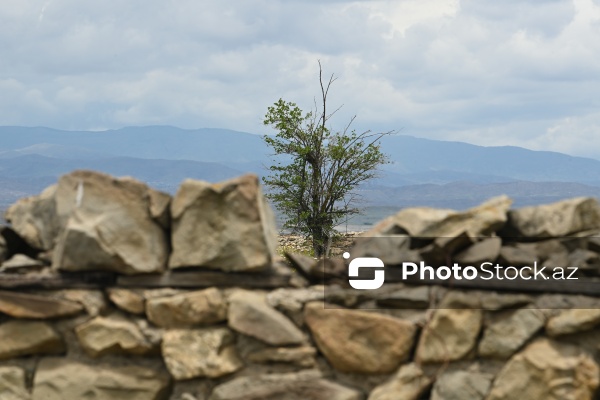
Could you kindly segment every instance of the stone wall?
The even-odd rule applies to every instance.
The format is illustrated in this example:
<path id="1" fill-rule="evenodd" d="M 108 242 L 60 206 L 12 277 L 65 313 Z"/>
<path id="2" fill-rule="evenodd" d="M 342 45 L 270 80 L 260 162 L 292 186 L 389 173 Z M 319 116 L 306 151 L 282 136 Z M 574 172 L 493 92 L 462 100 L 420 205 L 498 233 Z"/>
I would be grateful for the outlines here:
<path id="1" fill-rule="evenodd" d="M 599 385 L 600 303 L 592 291 L 599 269 L 600 207 L 595 199 L 574 199 L 552 205 L 510 210 L 510 200 L 502 196 L 466 212 L 420 208 L 406 209 L 382 222 L 349 249 L 352 257 L 378 256 L 392 267 L 408 260 L 424 260 L 435 268 L 453 262 L 473 264 L 491 260 L 520 268 L 534 260 L 551 265 L 577 265 L 582 286 L 549 287 L 550 291 L 494 291 L 484 287 L 460 287 L 429 282 L 401 282 L 393 279 L 376 291 L 359 291 L 349 287 L 344 259 L 317 261 L 292 253 L 286 262 L 275 255 L 276 232 L 271 211 L 264 200 L 256 177 L 249 175 L 217 184 L 186 180 L 173 198 L 126 177 L 118 179 L 88 171 L 75 171 L 36 197 L 20 200 L 6 212 L 10 224 L 0 230 L 0 399 L 176 399 L 180 400 L 287 399 L 436 399 L 596 399 Z"/>

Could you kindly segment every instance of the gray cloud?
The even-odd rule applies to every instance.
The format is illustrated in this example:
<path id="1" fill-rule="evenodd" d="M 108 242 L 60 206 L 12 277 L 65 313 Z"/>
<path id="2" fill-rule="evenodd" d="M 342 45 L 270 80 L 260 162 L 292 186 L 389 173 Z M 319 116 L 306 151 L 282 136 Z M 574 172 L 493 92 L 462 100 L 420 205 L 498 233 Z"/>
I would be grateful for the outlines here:
<path id="1" fill-rule="evenodd" d="M 115 128 L 126 125 L 167 124 L 190 128 L 214 126 L 265 134 L 261 121 L 267 106 L 281 97 L 309 109 L 318 90 L 316 59 L 322 60 L 326 72 L 338 75 L 331 94 L 332 104 L 344 104 L 335 120 L 340 126 L 357 113 L 356 129 L 390 130 L 402 128 L 405 134 L 491 145 L 509 144 L 600 157 L 600 120 L 598 94 L 600 87 L 600 6 L 598 0 L 531 0 L 485 1 L 433 0 L 369 1 L 181 0 L 174 3 L 154 0 L 83 2 L 76 0 L 7 0 L 0 10 L 0 124 L 39 125 L 71 129 Z"/>

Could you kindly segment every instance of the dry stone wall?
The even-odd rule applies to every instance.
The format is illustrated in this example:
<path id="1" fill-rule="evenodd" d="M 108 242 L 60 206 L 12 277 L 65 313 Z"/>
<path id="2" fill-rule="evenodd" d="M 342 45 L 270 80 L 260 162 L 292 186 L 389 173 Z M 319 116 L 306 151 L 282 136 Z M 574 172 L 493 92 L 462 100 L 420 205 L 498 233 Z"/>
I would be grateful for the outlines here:
<path id="1" fill-rule="evenodd" d="M 130 178 L 116 178 L 89 171 L 77 171 L 65 176 L 38 196 L 20 200 L 5 213 L 9 225 L 0 229 L 0 400 L 97 399 L 223 400 L 248 399 L 382 400 L 527 399 L 594 399 L 599 397 L 600 300 L 592 290 L 600 273 L 600 207 L 595 199 L 580 198 L 549 205 L 511 210 L 509 198 L 499 197 L 466 212 L 420 208 L 405 209 L 376 226 L 349 249 L 353 257 L 379 256 L 392 269 L 407 261 L 424 261 L 436 268 L 452 262 L 475 264 L 491 260 L 520 268 L 532 262 L 580 266 L 581 292 L 560 293 L 566 286 L 538 291 L 501 287 L 443 285 L 438 282 L 389 281 L 378 290 L 360 291 L 348 286 L 347 261 L 340 258 L 321 261 L 290 253 L 287 261 L 275 256 L 276 232 L 273 217 L 254 175 L 248 175 L 217 184 L 186 180 L 173 198 Z"/>

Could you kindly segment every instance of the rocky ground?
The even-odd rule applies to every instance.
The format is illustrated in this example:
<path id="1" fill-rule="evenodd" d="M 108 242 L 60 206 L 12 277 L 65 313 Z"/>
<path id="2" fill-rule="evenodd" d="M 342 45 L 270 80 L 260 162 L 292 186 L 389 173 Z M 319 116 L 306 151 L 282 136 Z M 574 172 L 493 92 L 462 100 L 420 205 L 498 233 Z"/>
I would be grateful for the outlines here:
<path id="1" fill-rule="evenodd" d="M 303 236 L 291 234 L 280 234 L 278 237 L 278 246 L 277 253 L 282 256 L 285 252 L 296 253 L 313 256 L 313 253 L 311 241 Z M 349 232 L 347 233 L 342 233 L 338 239 L 334 241 L 331 251 L 331 257 L 340 257 L 351 245 L 355 237 L 362 232 Z"/>

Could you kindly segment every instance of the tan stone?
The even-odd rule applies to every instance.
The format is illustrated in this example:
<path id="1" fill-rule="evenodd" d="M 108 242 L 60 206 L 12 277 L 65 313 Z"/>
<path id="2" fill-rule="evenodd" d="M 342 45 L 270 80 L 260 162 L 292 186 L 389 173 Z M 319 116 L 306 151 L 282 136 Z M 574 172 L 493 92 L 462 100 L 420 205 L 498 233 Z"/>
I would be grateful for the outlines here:
<path id="1" fill-rule="evenodd" d="M 445 298 L 439 309 L 435 311 L 431 319 L 423 329 L 419 342 L 416 355 L 418 361 L 428 363 L 443 362 L 459 360 L 468 355 L 474 349 L 482 324 L 482 311 L 468 295 L 451 291 Z"/>
<path id="2" fill-rule="evenodd" d="M 364 311 L 333 308 L 325 308 L 322 302 L 314 302 L 306 305 L 305 310 L 305 320 L 312 333 L 317 346 L 334 368 L 344 372 L 352 372 L 369 374 L 388 373 L 394 371 L 400 364 L 408 359 L 415 340 L 416 328 L 413 323 L 381 314 Z"/>
<path id="3" fill-rule="evenodd" d="M 237 178 L 215 184 L 201 181 L 187 180 L 182 183 L 171 204 L 172 226 L 172 242 L 173 250 L 168 264 L 172 268 L 198 266 L 229 271 L 261 271 L 271 264 L 275 253 L 276 239 L 276 228 L 273 214 L 261 191 L 257 176 L 249 174 Z"/>
<path id="4" fill-rule="evenodd" d="M 225 299 L 220 290 L 213 288 L 203 290 L 183 293 L 172 296 L 153 298 L 146 300 L 146 313 L 150 321 L 158 326 L 170 328 L 175 327 L 188 327 L 196 325 L 205 325 L 212 324 L 226 320 L 227 316 L 227 304 Z"/>
<path id="5" fill-rule="evenodd" d="M 8 208 L 5 214 L 6 220 L 11 223 L 13 229 L 31 246 L 37 249 L 48 250 L 53 248 L 57 237 L 61 231 L 61 227 L 66 223 L 66 216 L 57 214 L 56 198 L 57 185 L 52 185 L 44 190 L 40 195 L 20 199 Z"/>
<path id="6" fill-rule="evenodd" d="M 68 301 L 76 302 L 82 305 L 90 316 L 96 316 L 105 312 L 108 306 L 107 302 L 102 291 L 96 290 L 74 289 L 67 289 L 54 292 L 50 292 L 52 295 Z"/>
<path id="7" fill-rule="evenodd" d="M 268 305 L 265 294 L 242 290 L 236 290 L 229 298 L 229 308 L 228 323 L 231 328 L 245 335 L 251 336 L 264 342 L 275 346 L 301 344 L 305 340 L 304 336 L 297 326 L 281 313 Z"/>
<path id="8" fill-rule="evenodd" d="M 359 400 L 363 398 L 360 392 L 321 378 L 321 374 L 317 371 L 303 371 L 296 373 L 274 374 L 235 378 L 217 386 L 210 395 L 209 400 L 257 400 L 274 399 L 297 400 Z"/>
<path id="9" fill-rule="evenodd" d="M 591 329 L 600 324 L 600 309 L 573 309 L 563 310 L 557 315 L 549 319 L 546 325 L 546 332 L 552 337 L 563 335 L 570 334 Z"/>
<path id="10" fill-rule="evenodd" d="M 479 355 L 485 357 L 504 358 L 508 358 L 516 351 L 544 326 L 545 321 L 545 317 L 541 311 L 533 308 L 518 309 L 507 318 L 498 321 L 486 328 L 482 339 L 479 344 Z"/>
<path id="11" fill-rule="evenodd" d="M 26 272 L 29 270 L 34 270 L 43 268 L 45 265 L 40 261 L 23 254 L 15 254 L 9 259 L 3 262 L 0 268 L 0 272 L 14 272 L 21 273 Z"/>
<path id="12" fill-rule="evenodd" d="M 70 360 L 54 358 L 45 358 L 40 361 L 34 379 L 33 400 L 49 400 L 82 399 L 107 400 L 162 400 L 166 398 L 169 384 L 169 378 L 167 374 L 150 369 L 137 366 L 120 367 L 99 365 L 92 366 Z"/>
<path id="13" fill-rule="evenodd" d="M 309 346 L 302 346 L 298 347 L 265 348 L 251 353 L 247 356 L 247 360 L 251 362 L 262 363 L 286 363 L 296 365 L 302 367 L 311 367 L 315 365 L 316 348 Z"/>
<path id="14" fill-rule="evenodd" d="M 512 357 L 497 376 L 487 400 L 539 399 L 550 400 L 576 399 L 581 400 L 592 400 L 599 383 L 599 367 L 592 357 L 573 345 L 563 344 L 546 339 L 539 339 L 526 347 L 523 351 Z"/>
<path id="15" fill-rule="evenodd" d="M 5 400 L 30 400 L 30 395 L 26 387 L 25 372 L 22 368 L 11 366 L 2 366 L 0 369 L 0 399 Z"/>
<path id="16" fill-rule="evenodd" d="M 181 329 L 166 331 L 163 337 L 162 353 L 166 366 L 173 377 L 177 380 L 182 380 L 200 377 L 215 378 L 232 373 L 240 369 L 243 365 L 236 352 L 234 341 L 234 336 L 231 331 L 225 328 L 208 328 L 191 330 Z"/>
<path id="17" fill-rule="evenodd" d="M 509 211 L 508 216 L 508 221 L 501 236 L 512 237 L 527 237 L 544 238 L 561 237 L 584 231 L 600 229 L 600 205 L 596 198 L 586 197 L 579 197 L 543 205 L 526 207 Z"/>
<path id="18" fill-rule="evenodd" d="M 512 202 L 507 196 L 500 196 L 491 199 L 478 206 L 463 212 L 459 212 L 448 209 L 437 209 L 425 207 L 407 208 L 381 222 L 365 235 L 366 236 L 406 233 L 414 237 L 457 237 L 463 233 L 467 233 L 470 237 L 475 238 L 483 236 L 488 236 L 502 227 L 507 220 L 507 212 Z"/>
<path id="19" fill-rule="evenodd" d="M 402 366 L 389 380 L 373 389 L 367 400 L 395 400 L 399 399 L 406 400 L 418 400 L 431 385 L 432 381 L 429 377 L 428 378 L 417 364 L 411 363 Z"/>
<path id="20" fill-rule="evenodd" d="M 44 191 L 41 195 L 21 200 L 9 208 L 6 215 L 18 233 L 25 238 L 30 245 L 43 250 L 53 249 L 53 267 L 71 271 L 102 269 L 128 274 L 158 272 L 165 268 L 168 254 L 166 233 L 151 213 L 151 189 L 143 183 L 130 178 L 117 179 L 101 173 L 89 171 L 75 171 L 61 177 L 57 184 Z"/>
<path id="21" fill-rule="evenodd" d="M 16 318 L 31 318 L 40 319 L 57 318 L 75 315 L 82 312 L 85 308 L 80 304 L 72 301 L 56 299 L 51 297 L 39 295 L 6 291 L 0 291 L 0 312 L 1 312 Z"/>
<path id="22" fill-rule="evenodd" d="M 124 318 L 117 316 L 111 316 L 109 317 L 97 317 L 87 322 L 76 327 L 75 332 L 82 347 L 91 357 L 97 357 L 108 354 L 126 354 L 141 355 L 149 353 L 153 350 L 153 346 L 144 336 L 138 326 L 134 323 Z"/>
<path id="23" fill-rule="evenodd" d="M 126 289 L 112 288 L 107 291 L 109 299 L 120 309 L 128 312 L 134 314 L 145 314 L 145 299 L 143 295 L 137 291 Z"/>
<path id="24" fill-rule="evenodd" d="M 0 359 L 6 359 L 21 356 L 43 354 L 59 354 L 65 352 L 65 345 L 60 335 L 47 323 L 35 321 L 27 321 L 13 320 L 3 323 L 0 327 Z"/>

